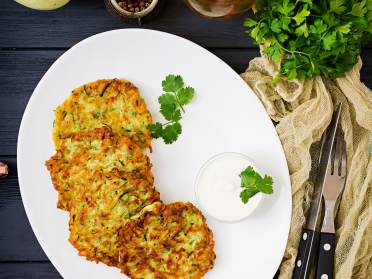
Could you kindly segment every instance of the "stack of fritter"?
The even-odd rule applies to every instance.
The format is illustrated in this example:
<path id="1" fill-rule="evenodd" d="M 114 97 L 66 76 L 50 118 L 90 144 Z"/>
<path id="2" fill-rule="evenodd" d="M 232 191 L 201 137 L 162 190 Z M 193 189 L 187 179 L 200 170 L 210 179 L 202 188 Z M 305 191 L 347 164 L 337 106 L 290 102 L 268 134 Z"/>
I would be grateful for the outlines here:
<path id="1" fill-rule="evenodd" d="M 154 186 L 149 158 L 143 153 L 143 149 L 151 147 L 151 134 L 148 128 L 152 119 L 144 101 L 140 96 L 137 88 L 127 80 L 115 80 L 101 80 L 84 85 L 74 90 L 66 101 L 56 109 L 53 137 L 57 151 L 46 163 L 55 188 L 58 192 L 58 207 L 70 212 L 70 241 L 83 257 L 94 261 L 120 267 L 124 273 L 133 278 L 200 278 L 213 266 L 215 255 L 213 251 L 214 245 L 212 234 L 199 210 L 189 203 L 177 203 L 169 205 L 163 205 Z"/>

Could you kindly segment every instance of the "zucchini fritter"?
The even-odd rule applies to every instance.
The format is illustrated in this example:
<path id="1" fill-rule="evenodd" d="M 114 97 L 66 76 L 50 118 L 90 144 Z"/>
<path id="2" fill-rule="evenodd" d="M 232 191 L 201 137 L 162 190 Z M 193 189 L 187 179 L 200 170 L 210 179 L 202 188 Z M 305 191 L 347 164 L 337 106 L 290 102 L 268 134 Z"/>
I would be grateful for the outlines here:
<path id="1" fill-rule="evenodd" d="M 70 233 L 70 241 L 79 252 L 79 255 L 84 256 L 89 260 L 98 262 L 99 261 L 111 266 L 117 266 L 119 255 L 118 238 L 118 229 L 124 224 L 139 213 L 145 207 L 159 200 L 159 193 L 152 186 L 152 184 L 143 179 L 133 178 L 129 176 L 118 176 L 110 174 L 98 174 L 95 178 L 86 188 L 76 192 L 70 212 L 70 219 L 69 223 Z"/>
<path id="2" fill-rule="evenodd" d="M 71 95 L 55 110 L 55 119 L 53 137 L 56 149 L 60 147 L 61 139 L 67 134 L 93 130 L 100 127 L 109 126 L 115 134 L 126 135 L 143 148 L 150 147 L 151 141 L 151 134 L 148 127 L 152 122 L 152 117 L 148 110 L 144 101 L 140 95 L 138 90 L 133 84 L 126 80 L 122 79 L 104 79 L 83 85 L 72 91 Z"/>
<path id="3" fill-rule="evenodd" d="M 159 204 L 151 211 L 146 212 L 138 218 L 127 223 L 119 230 L 120 254 L 120 259 L 119 266 L 124 273 L 133 279 L 194 279 L 201 278 L 207 271 L 213 267 L 215 258 L 213 234 L 206 224 L 205 218 L 197 208 L 190 203 L 177 202 L 169 205 Z"/>
<path id="4" fill-rule="evenodd" d="M 69 241 L 78 250 L 80 255 L 90 260 L 121 268 L 122 272 L 134 279 L 199 279 L 213 267 L 215 259 L 213 234 L 206 224 L 205 218 L 199 210 L 190 203 L 177 202 L 165 206 L 160 200 L 159 193 L 153 186 L 154 180 L 149 159 L 142 151 L 146 148 L 151 148 L 151 133 L 148 126 L 152 123 L 152 118 L 137 88 L 127 80 L 122 79 L 99 80 L 86 84 L 74 90 L 66 100 L 56 109 L 53 138 L 57 152 L 46 163 L 54 186 L 58 193 L 58 207 L 70 212 L 69 226 L 70 234 Z"/>
<path id="5" fill-rule="evenodd" d="M 148 158 L 136 144 L 126 137 L 114 135 L 106 126 L 93 131 L 70 134 L 63 137 L 60 142 L 60 146 L 56 154 L 49 159 L 46 163 L 47 167 L 50 172 L 53 184 L 59 194 L 58 203 L 58 207 L 62 209 L 69 210 L 71 206 L 70 204 L 74 196 L 75 191 L 81 188 L 89 188 L 91 182 L 96 175 L 113 173 L 121 176 L 129 173 L 132 177 L 146 180 L 152 184 L 153 178 L 151 171 L 151 164 Z"/>

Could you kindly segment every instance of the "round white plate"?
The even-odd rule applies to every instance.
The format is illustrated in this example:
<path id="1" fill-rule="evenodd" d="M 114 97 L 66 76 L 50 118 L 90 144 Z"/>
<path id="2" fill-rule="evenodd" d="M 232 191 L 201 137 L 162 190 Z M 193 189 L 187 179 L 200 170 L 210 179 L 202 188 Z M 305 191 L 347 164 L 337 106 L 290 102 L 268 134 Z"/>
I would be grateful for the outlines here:
<path id="1" fill-rule="evenodd" d="M 205 278 L 272 278 L 278 268 L 285 249 L 290 224 L 291 204 L 290 180 L 283 150 L 273 125 L 257 97 L 241 78 L 225 63 L 203 48 L 183 38 L 162 32 L 139 29 L 127 29 L 111 31 L 93 36 L 72 47 L 53 64 L 38 84 L 26 108 L 21 125 L 18 140 L 18 171 L 20 188 L 25 209 L 34 232 L 46 254 L 64 278 L 81 278 L 100 279 L 123 278 L 118 269 L 90 262 L 77 255 L 77 251 L 68 242 L 68 214 L 56 208 L 57 196 L 44 163 L 55 152 L 52 141 L 53 110 L 79 85 L 104 78 L 125 77 L 138 86 L 155 120 L 162 120 L 157 99 L 162 92 L 160 83 L 168 73 L 181 74 L 186 84 L 196 88 L 196 97 L 187 108 L 182 120 L 183 132 L 176 143 L 167 146 L 160 140 L 154 140 L 151 158 L 156 187 L 160 190 L 162 200 L 167 203 L 180 200 L 195 202 L 194 182 L 199 169 L 207 159 L 220 152 L 237 152 L 245 154 L 252 158 L 259 169 L 274 177 L 274 194 L 266 197 L 254 213 L 247 219 L 239 223 L 228 224 L 206 219 L 215 236 L 217 258 L 213 270 L 209 271 Z"/>

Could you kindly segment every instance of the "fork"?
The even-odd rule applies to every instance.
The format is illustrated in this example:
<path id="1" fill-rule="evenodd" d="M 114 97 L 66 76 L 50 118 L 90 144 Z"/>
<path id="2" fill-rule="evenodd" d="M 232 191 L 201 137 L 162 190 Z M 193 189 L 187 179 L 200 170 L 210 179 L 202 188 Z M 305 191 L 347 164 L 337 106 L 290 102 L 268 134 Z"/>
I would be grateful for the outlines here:
<path id="1" fill-rule="evenodd" d="M 328 170 L 326 178 L 326 184 L 323 190 L 323 195 L 325 210 L 325 212 L 320 235 L 318 259 L 316 277 L 318 279 L 330 279 L 334 278 L 334 265 L 335 243 L 335 227 L 334 223 L 335 211 L 335 204 L 344 187 L 347 169 L 346 160 L 346 145 L 342 136 L 342 132 L 339 125 L 337 133 L 336 142 L 331 152 L 331 159 L 327 166 Z"/>

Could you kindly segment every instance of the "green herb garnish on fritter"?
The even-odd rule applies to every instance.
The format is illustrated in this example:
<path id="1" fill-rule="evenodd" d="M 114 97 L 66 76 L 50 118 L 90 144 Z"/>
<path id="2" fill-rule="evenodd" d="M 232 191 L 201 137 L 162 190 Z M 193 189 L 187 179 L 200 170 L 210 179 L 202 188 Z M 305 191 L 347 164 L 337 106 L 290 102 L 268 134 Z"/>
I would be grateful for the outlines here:
<path id="1" fill-rule="evenodd" d="M 255 195 L 260 192 L 267 194 L 273 194 L 273 178 L 267 175 L 263 177 L 257 172 L 252 168 L 254 167 L 250 166 L 240 173 L 241 182 L 241 186 L 243 189 L 240 194 L 241 200 L 245 205 L 249 200 L 251 198 Z"/>
<path id="2" fill-rule="evenodd" d="M 320 1 L 304 0 L 261 0 L 256 13 L 256 20 L 248 18 L 244 24 L 248 29 L 248 33 L 258 44 L 263 46 L 264 53 L 275 62 L 280 64 L 280 73 L 289 79 L 298 78 L 302 79 L 311 78 L 317 75 L 327 76 L 331 78 L 340 77 L 357 63 L 361 50 L 361 45 L 372 38 L 372 0 L 324 0 Z"/>
<path id="3" fill-rule="evenodd" d="M 164 123 L 158 122 L 149 126 L 153 137 L 156 138 L 162 138 L 166 144 L 170 144 L 177 140 L 178 136 L 182 133 L 182 128 L 180 122 L 182 115 L 185 111 L 184 106 L 190 103 L 194 96 L 194 88 L 190 87 L 185 87 L 182 77 L 178 75 L 168 75 L 162 82 L 163 91 L 165 92 L 158 99 L 160 106 L 160 111 L 163 116 L 168 122 Z"/>

